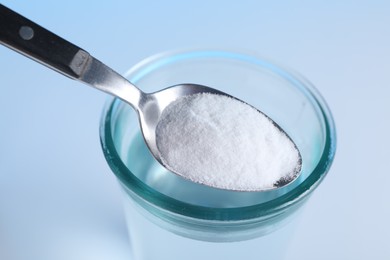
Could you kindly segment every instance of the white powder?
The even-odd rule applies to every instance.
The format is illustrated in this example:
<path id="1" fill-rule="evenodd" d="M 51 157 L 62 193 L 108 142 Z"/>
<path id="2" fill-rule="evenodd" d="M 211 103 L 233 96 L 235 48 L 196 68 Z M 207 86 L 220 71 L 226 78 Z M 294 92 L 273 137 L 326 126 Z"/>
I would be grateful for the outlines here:
<path id="1" fill-rule="evenodd" d="M 291 179 L 300 171 L 301 165 L 300 155 L 293 142 L 267 117 L 252 107 L 238 100 L 225 96 L 213 94 L 196 94 L 178 99 L 167 107 L 162 114 L 156 130 L 157 144 L 164 165 L 172 171 L 191 181 L 218 188 L 234 190 L 249 191 L 260 190 L 273 188 L 278 183 Z"/>

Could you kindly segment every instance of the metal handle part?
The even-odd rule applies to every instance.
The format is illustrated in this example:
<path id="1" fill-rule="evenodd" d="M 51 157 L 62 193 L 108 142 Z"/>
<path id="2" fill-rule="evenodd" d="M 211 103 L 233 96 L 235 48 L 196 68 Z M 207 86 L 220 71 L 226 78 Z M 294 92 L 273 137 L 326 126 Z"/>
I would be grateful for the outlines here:
<path id="1" fill-rule="evenodd" d="M 1 4 L 0 5 L 0 42 L 8 47 L 53 69 L 58 71 L 67 76 L 78 80 L 90 57 L 88 53 L 75 45 L 58 36 L 42 27 Z"/>

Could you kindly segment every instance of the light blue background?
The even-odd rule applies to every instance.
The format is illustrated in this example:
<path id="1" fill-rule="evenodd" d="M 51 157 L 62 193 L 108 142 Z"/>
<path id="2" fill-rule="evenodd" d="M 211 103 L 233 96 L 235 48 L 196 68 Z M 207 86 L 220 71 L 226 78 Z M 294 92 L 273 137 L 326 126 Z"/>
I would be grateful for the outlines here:
<path id="1" fill-rule="evenodd" d="M 303 211 L 296 233 L 287 250 L 288 259 L 386 259 L 390 257 L 389 237 L 390 229 L 389 149 L 390 145 L 390 1 L 384 1 L 184 1 L 42 1 L 23 1 L 7 0 L 2 3 L 82 47 L 118 71 L 123 72 L 142 59 L 161 51 L 194 47 L 217 47 L 243 50 L 266 57 L 293 68 L 308 78 L 317 87 L 329 104 L 336 121 L 338 137 L 338 148 L 335 161 L 329 175 L 312 197 Z M 104 159 L 99 145 L 98 128 L 101 111 L 107 95 L 70 80 L 1 46 L 0 47 L 0 259 L 57 259 L 105 259 L 120 260 L 129 259 L 129 250 L 119 188 Z"/>

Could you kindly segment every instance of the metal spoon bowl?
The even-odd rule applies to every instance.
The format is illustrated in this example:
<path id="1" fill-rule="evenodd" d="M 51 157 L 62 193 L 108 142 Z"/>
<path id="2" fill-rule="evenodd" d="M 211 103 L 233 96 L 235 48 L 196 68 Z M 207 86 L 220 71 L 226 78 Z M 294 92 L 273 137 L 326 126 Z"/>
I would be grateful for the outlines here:
<path id="1" fill-rule="evenodd" d="M 195 84 L 183 84 L 172 86 L 157 92 L 151 93 L 144 93 L 126 79 L 116 72 L 92 56 L 84 50 L 69 42 L 4 6 L 0 4 L 0 43 L 71 78 L 82 82 L 88 85 L 117 97 L 128 103 L 136 110 L 138 114 L 142 132 L 147 145 L 154 157 L 158 161 L 164 166 L 159 152 L 157 147 L 156 136 L 156 128 L 163 110 L 170 104 L 177 99 L 186 96 L 201 93 L 207 93 L 224 95 L 235 98 L 225 93 L 209 87 Z M 299 174 L 294 178 L 289 180 L 281 180 L 275 188 L 283 186 L 293 181 Z"/>

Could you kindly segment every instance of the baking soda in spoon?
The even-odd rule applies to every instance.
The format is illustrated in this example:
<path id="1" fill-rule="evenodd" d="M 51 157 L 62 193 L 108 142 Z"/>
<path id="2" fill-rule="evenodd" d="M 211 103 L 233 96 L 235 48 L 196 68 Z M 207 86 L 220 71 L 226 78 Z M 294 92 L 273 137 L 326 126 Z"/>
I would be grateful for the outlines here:
<path id="1" fill-rule="evenodd" d="M 73 79 L 81 82 L 119 98 L 132 106 L 139 115 L 142 133 L 149 149 L 155 158 L 172 171 L 192 181 L 215 187 L 236 190 L 262 190 L 289 183 L 300 169 L 300 156 L 293 143 L 282 130 L 278 129 L 267 117 L 248 105 L 230 97 L 224 93 L 208 87 L 194 84 L 180 84 L 152 93 L 145 93 L 119 74 L 95 58 L 86 51 L 54 34 L 37 24 L 0 4 L 0 43 Z"/>
<path id="2" fill-rule="evenodd" d="M 251 106 L 239 100 L 225 96 L 214 94 L 203 93 L 183 97 L 173 102 L 163 111 L 156 130 L 157 146 L 164 166 L 179 175 L 194 182 L 199 183 L 217 188 L 241 191 L 255 191 L 272 189 L 281 186 L 295 178 L 301 170 L 301 157 L 295 145 L 287 135 L 266 116 Z"/>

